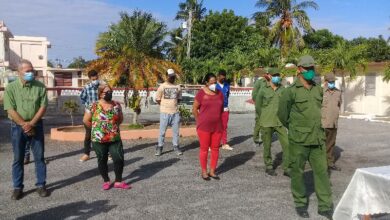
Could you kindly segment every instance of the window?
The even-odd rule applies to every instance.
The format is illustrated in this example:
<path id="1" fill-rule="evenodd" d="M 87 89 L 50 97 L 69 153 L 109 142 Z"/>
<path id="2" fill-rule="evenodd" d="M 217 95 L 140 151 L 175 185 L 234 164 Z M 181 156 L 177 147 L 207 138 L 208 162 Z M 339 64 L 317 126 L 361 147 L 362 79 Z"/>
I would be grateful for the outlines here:
<path id="1" fill-rule="evenodd" d="M 376 86 L 376 73 L 368 73 L 365 77 L 365 96 L 375 96 Z"/>

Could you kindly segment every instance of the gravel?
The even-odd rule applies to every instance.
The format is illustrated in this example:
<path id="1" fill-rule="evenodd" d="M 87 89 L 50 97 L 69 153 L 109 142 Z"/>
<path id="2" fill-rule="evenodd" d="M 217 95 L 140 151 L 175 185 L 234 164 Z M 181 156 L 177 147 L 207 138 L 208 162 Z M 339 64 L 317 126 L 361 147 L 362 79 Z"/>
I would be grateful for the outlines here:
<path id="1" fill-rule="evenodd" d="M 46 118 L 45 123 L 47 133 L 46 140 L 46 157 L 48 161 L 47 186 L 51 192 L 51 196 L 47 198 L 39 198 L 35 191 L 35 171 L 32 163 L 25 166 L 25 197 L 17 202 L 10 199 L 12 187 L 11 175 L 12 151 L 9 134 L 9 120 L 0 118 L 0 170 L 1 174 L 0 195 L 0 219 L 149 219 L 282 219 L 298 219 L 295 213 L 288 178 L 283 176 L 280 165 L 277 170 L 278 176 L 270 177 L 265 175 L 261 147 L 255 147 L 251 139 L 254 122 L 254 114 L 232 114 L 229 126 L 229 136 L 233 151 L 221 151 L 218 170 L 221 180 L 205 182 L 200 177 L 200 170 L 198 158 L 198 145 L 196 137 L 181 139 L 181 145 L 184 151 L 184 156 L 178 156 L 173 152 L 169 140 L 161 157 L 154 157 L 155 140 L 124 141 L 125 155 L 125 166 L 123 176 L 126 181 L 132 184 L 133 188 L 126 191 L 115 189 L 103 192 L 101 188 L 102 180 L 98 172 L 96 158 L 84 163 L 78 162 L 82 152 L 82 142 L 62 142 L 50 140 L 49 128 L 69 124 L 69 118 Z M 368 122 L 361 120 L 341 119 L 337 143 L 337 153 L 340 157 L 337 163 L 343 171 L 332 173 L 331 178 L 335 205 L 339 201 L 356 168 L 389 165 L 390 151 L 388 139 L 390 128 L 390 124 Z M 310 199 L 309 213 L 312 219 L 324 219 L 317 215 L 317 200 L 312 186 L 307 188 Z M 142 121 L 158 121 L 158 115 L 142 115 Z M 277 140 L 272 149 L 274 156 L 282 150 Z M 308 165 L 306 178 L 309 184 L 313 182 Z M 113 179 L 112 165 L 110 175 Z"/>

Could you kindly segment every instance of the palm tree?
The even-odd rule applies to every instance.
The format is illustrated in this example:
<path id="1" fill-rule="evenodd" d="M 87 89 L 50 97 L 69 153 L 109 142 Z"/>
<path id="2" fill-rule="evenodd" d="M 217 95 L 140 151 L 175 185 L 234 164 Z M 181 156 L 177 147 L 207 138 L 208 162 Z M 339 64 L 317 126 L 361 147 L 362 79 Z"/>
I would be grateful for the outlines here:
<path id="1" fill-rule="evenodd" d="M 176 63 L 179 64 L 183 61 L 185 54 L 185 42 L 183 34 L 183 29 L 179 28 L 178 28 L 169 33 L 170 41 L 171 42 L 166 42 L 165 45 L 167 58 L 171 61 Z"/>
<path id="2" fill-rule="evenodd" d="M 353 46 L 344 41 L 337 42 L 336 48 L 331 49 L 324 55 L 320 61 L 323 65 L 323 72 L 327 72 L 331 71 L 340 73 L 342 77 L 342 85 L 341 85 L 343 105 L 341 107 L 341 112 L 344 113 L 346 108 L 345 91 L 344 93 L 346 87 L 345 82 L 345 77 L 348 76 L 353 79 L 357 75 L 358 71 L 362 69 L 365 70 L 367 65 L 367 61 L 363 55 L 366 49 L 366 45 L 359 45 Z"/>
<path id="3" fill-rule="evenodd" d="M 199 0 L 187 0 L 184 2 L 179 3 L 179 10 L 176 15 L 175 19 L 178 20 L 188 21 L 189 17 L 189 12 L 191 9 L 193 14 L 192 17 L 192 22 L 196 21 L 197 20 L 201 20 L 204 16 L 206 12 L 206 8 L 204 7 L 203 6 L 203 0 L 200 0 L 199 4 L 198 1 Z"/>
<path id="4" fill-rule="evenodd" d="M 273 44 L 280 47 L 282 62 L 287 57 L 290 49 L 295 48 L 301 48 L 305 45 L 302 36 L 301 31 L 308 33 L 314 30 L 313 29 L 310 24 L 310 20 L 305 10 L 307 8 L 318 9 L 318 5 L 313 1 L 303 1 L 297 4 L 296 0 L 258 0 L 255 6 L 259 8 L 265 8 L 265 11 L 257 12 L 252 17 L 257 20 L 263 20 L 267 18 L 275 21 L 270 30 L 270 38 Z"/>
<path id="5" fill-rule="evenodd" d="M 120 82 L 134 89 L 129 103 L 134 112 L 133 123 L 137 125 L 137 120 L 141 110 L 141 99 L 138 91 L 143 88 L 148 88 L 151 86 L 157 86 L 157 80 L 165 77 L 166 68 L 172 68 L 179 72 L 181 71 L 176 64 L 163 59 L 163 41 L 167 33 L 165 24 L 154 19 L 151 14 L 138 11 L 134 11 L 131 16 L 125 12 L 120 13 L 120 21 L 110 26 L 108 31 L 100 34 L 96 43 L 96 53 L 99 57 L 90 63 L 87 69 L 93 69 L 98 70 L 101 74 L 103 79 L 109 81 L 111 85 L 118 85 Z M 125 100 L 126 104 L 129 100 Z"/>

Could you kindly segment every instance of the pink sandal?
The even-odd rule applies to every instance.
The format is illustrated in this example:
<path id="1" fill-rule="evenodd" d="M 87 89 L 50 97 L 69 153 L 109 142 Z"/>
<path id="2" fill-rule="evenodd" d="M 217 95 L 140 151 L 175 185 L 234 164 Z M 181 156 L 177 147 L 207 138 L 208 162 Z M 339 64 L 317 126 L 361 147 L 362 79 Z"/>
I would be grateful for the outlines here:
<path id="1" fill-rule="evenodd" d="M 114 184 L 114 188 L 126 189 L 130 189 L 131 187 L 131 185 L 129 185 L 124 182 L 115 182 Z"/>
<path id="2" fill-rule="evenodd" d="M 109 182 L 104 182 L 102 186 L 102 189 L 105 190 L 109 190 L 111 187 L 111 183 Z"/>

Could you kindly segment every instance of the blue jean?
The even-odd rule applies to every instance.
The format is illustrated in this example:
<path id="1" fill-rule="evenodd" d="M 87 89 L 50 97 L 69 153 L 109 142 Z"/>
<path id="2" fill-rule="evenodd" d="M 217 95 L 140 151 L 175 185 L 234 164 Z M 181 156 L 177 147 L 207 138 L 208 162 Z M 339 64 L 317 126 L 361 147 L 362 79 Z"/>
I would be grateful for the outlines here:
<path id="1" fill-rule="evenodd" d="M 14 156 L 14 160 L 12 166 L 12 171 L 13 187 L 16 189 L 23 189 L 24 171 L 24 160 L 26 145 L 29 141 L 31 144 L 31 149 L 34 157 L 35 165 L 35 171 L 37 179 L 36 186 L 39 187 L 45 186 L 46 182 L 46 165 L 44 159 L 44 134 L 42 121 L 39 121 L 34 128 L 35 130 L 35 136 L 29 136 L 25 134 L 22 127 L 18 125 L 13 122 L 11 124 L 11 136 Z"/>
<path id="2" fill-rule="evenodd" d="M 174 148 L 179 146 L 179 136 L 180 118 L 180 114 L 178 113 L 170 114 L 164 113 L 160 113 L 160 134 L 158 140 L 158 147 L 161 148 L 164 146 L 165 140 L 165 136 L 168 126 L 172 127 L 173 134 L 173 138 L 172 142 Z"/>
<path id="3" fill-rule="evenodd" d="M 25 151 L 25 158 L 30 158 L 30 154 L 31 144 L 29 140 L 26 142 Z"/>

